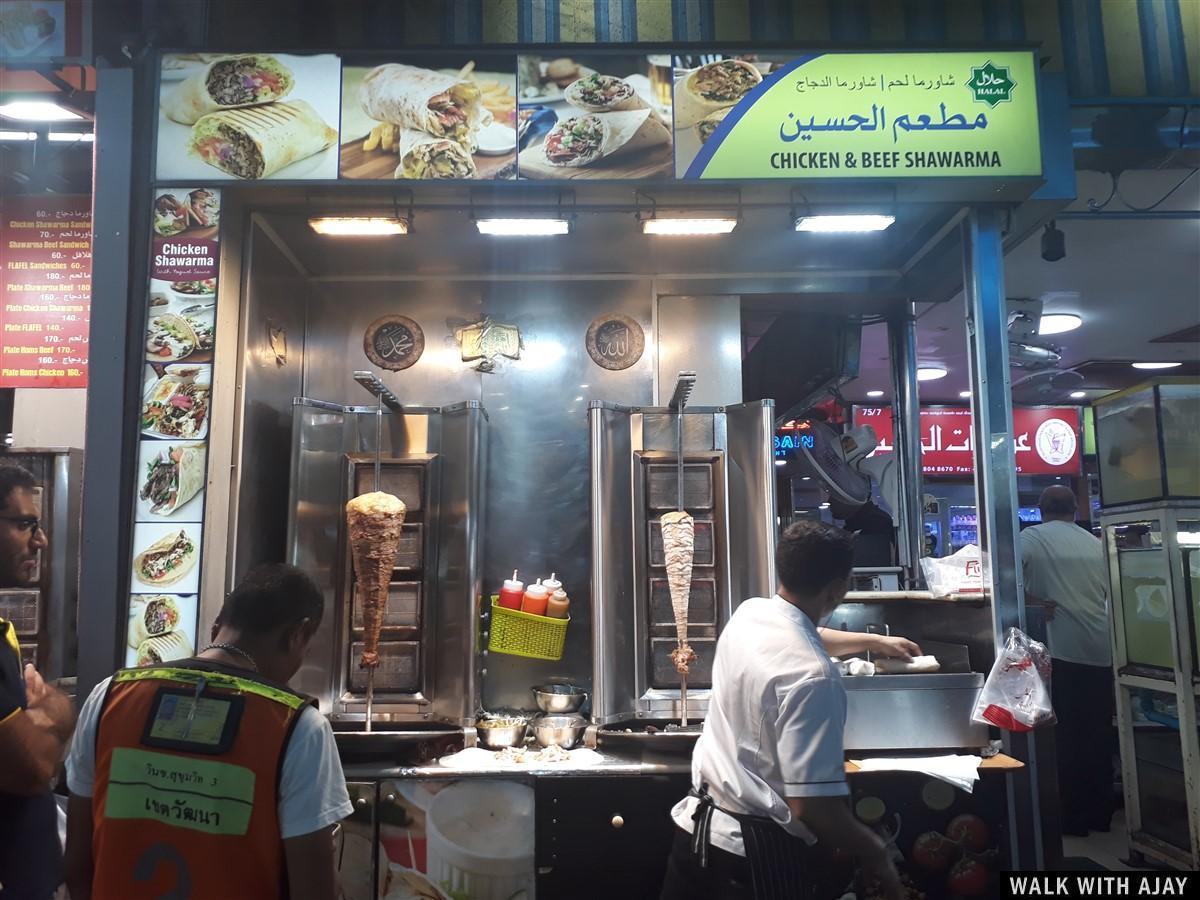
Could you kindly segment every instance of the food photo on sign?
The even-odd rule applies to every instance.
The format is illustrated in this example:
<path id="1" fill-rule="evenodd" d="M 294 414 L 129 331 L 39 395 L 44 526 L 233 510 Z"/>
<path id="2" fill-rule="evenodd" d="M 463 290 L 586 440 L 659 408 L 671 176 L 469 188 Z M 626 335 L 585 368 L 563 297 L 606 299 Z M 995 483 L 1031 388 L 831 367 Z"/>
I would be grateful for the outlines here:
<path id="1" fill-rule="evenodd" d="M 158 593 L 131 595 L 126 634 L 125 665 L 129 667 L 151 665 L 187 658 L 194 654 L 196 645 L 195 624 L 197 617 L 197 598 L 195 594 Z"/>
<path id="2" fill-rule="evenodd" d="M 198 522 L 202 520 L 203 496 L 206 474 L 206 443 L 202 441 L 167 441 L 145 438 L 140 442 L 135 521 L 160 522 L 166 520 L 185 522 Z"/>
<path id="3" fill-rule="evenodd" d="M 202 440 L 207 435 L 209 425 L 212 365 L 169 364 L 161 366 L 149 366 L 143 394 L 139 427 L 144 436 L 154 438 Z"/>
<path id="4" fill-rule="evenodd" d="M 574 57 L 546 58 L 524 54 L 518 58 L 518 79 L 521 98 L 522 147 L 517 172 L 522 179 L 629 179 L 672 178 L 674 171 L 669 101 L 657 86 L 665 82 L 664 68 L 647 55 L 581 55 Z"/>
<path id="5" fill-rule="evenodd" d="M 337 172 L 340 60 L 329 54 L 307 56 L 261 53 L 226 54 L 164 54 L 161 68 L 157 144 L 157 175 L 159 180 L 270 179 L 336 179 Z"/>
<path id="6" fill-rule="evenodd" d="M 207 363 L 212 361 L 214 346 L 216 291 L 219 254 L 220 196 L 218 191 L 206 188 L 182 188 L 158 191 L 153 204 L 154 233 L 145 348 L 146 361 L 158 364 L 183 362 Z"/>
<path id="7" fill-rule="evenodd" d="M 340 173 L 346 179 L 457 180 L 511 179 L 515 177 L 517 105 L 514 57 L 510 54 L 470 54 L 449 52 L 436 54 L 398 54 L 394 60 L 376 65 L 345 65 L 342 78 Z"/>
<path id="8" fill-rule="evenodd" d="M 166 590 L 186 594 L 198 591 L 201 523 L 166 523 L 136 523 L 134 533 L 134 556 L 132 569 L 131 590 L 133 594 L 155 593 Z"/>
<path id="9" fill-rule="evenodd" d="M 752 179 L 961 177 L 965 176 L 1040 177 L 1036 69 L 1030 52 L 877 53 L 743 54 L 735 56 L 679 56 L 675 57 L 674 114 L 677 177 L 691 179 Z"/>

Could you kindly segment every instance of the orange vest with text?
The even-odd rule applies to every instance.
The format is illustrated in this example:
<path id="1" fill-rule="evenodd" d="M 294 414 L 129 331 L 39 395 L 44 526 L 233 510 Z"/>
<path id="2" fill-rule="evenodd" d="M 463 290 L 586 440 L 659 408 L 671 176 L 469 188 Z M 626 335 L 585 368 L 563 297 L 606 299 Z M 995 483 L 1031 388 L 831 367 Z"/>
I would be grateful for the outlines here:
<path id="1" fill-rule="evenodd" d="M 286 869 L 278 815 L 279 783 L 287 743 L 304 707 L 313 701 L 242 670 L 193 661 L 180 664 L 117 671 L 110 684 L 97 725 L 95 789 L 93 799 L 93 900 L 136 900 L 143 897 L 170 900 L 264 900 L 287 897 Z M 236 710 L 236 729 L 226 747 L 207 746 L 197 753 L 195 735 L 211 738 L 225 718 L 211 710 Z"/>

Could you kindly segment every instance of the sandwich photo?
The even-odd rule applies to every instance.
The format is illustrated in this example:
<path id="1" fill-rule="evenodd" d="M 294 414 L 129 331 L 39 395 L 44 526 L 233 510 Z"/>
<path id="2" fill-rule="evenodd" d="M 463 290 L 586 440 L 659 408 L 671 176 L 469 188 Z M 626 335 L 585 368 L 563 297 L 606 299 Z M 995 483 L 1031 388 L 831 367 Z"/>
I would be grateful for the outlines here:
<path id="1" fill-rule="evenodd" d="M 714 111 L 734 106 L 761 82 L 763 77 L 758 68 L 749 62 L 736 59 L 723 59 L 700 66 L 677 77 L 674 92 L 674 121 L 676 130 L 689 128 Z"/>
<path id="2" fill-rule="evenodd" d="M 162 56 L 156 138 L 157 180 L 204 185 L 216 180 L 281 178 L 294 179 L 336 179 L 338 154 L 329 151 L 337 145 L 341 64 L 336 54 L 301 55 L 257 52 L 244 52 L 198 57 L 167 53 Z M 175 196 L 186 208 L 188 226 L 202 230 L 219 225 L 219 193 L 207 188 L 175 190 Z"/>
<path id="3" fill-rule="evenodd" d="M 266 54 L 249 54 L 216 59 L 182 81 L 163 101 L 162 108 L 168 118 L 181 124 L 192 125 L 205 115 L 219 110 L 246 107 L 277 101 L 288 95 L 294 86 L 292 71 L 274 57 Z"/>
<path id="4" fill-rule="evenodd" d="M 549 132 L 543 145 L 545 160 L 554 166 L 573 167 L 587 166 L 604 159 L 631 154 L 639 150 L 670 143 L 670 132 L 660 119 L 655 116 L 649 108 L 638 110 L 588 115 L 562 120 Z"/>
<path id="5" fill-rule="evenodd" d="M 216 227 L 219 223 L 219 216 L 220 204 L 219 195 L 213 191 L 201 188 L 191 191 L 188 195 L 187 205 L 189 218 L 196 225 L 200 227 Z"/>
<path id="6" fill-rule="evenodd" d="M 340 177 L 353 179 L 450 180 L 513 178 L 517 141 L 517 104 L 511 56 L 484 54 L 469 56 L 452 52 L 447 54 L 418 54 L 371 67 L 348 65 L 343 69 L 340 163 Z"/>
<path id="7" fill-rule="evenodd" d="M 172 362 L 185 358 L 194 352 L 199 346 L 199 338 L 189 321 L 178 315 L 163 313 L 151 316 L 147 329 L 146 359 L 153 362 Z"/>
<path id="8" fill-rule="evenodd" d="M 197 542 L 185 528 L 166 534 L 137 555 L 134 560 L 134 577 L 138 582 L 151 587 L 161 587 L 178 583 L 190 573 L 198 561 L 199 549 Z"/>
<path id="9" fill-rule="evenodd" d="M 157 595 L 139 596 L 135 595 L 131 601 L 131 609 L 127 641 L 128 646 L 133 649 L 140 647 L 148 638 L 162 636 L 176 630 L 181 622 L 181 612 L 175 598 L 169 595 Z"/>
<path id="10" fill-rule="evenodd" d="M 193 655 L 193 647 L 191 642 L 183 632 L 176 630 L 163 635 L 150 637 L 143 641 L 136 649 L 135 666 L 156 665 L 176 660 L 185 659 Z"/>
<path id="11" fill-rule="evenodd" d="M 147 463 L 139 491 L 139 498 L 149 504 L 150 512 L 158 516 L 170 516 L 198 494 L 204 486 L 206 447 L 203 443 L 187 445 L 167 445 L 158 450 Z"/>
<path id="12" fill-rule="evenodd" d="M 728 107 L 709 114 L 695 124 L 694 129 L 701 144 L 705 144 L 733 107 Z"/>
<path id="13" fill-rule="evenodd" d="M 337 142 L 337 132 L 325 123 L 310 104 L 301 100 L 244 108 L 224 110 L 206 115 L 194 124 L 188 150 L 213 167 L 241 179 L 261 179 L 273 174 L 294 162 L 312 156 Z"/>
<path id="14" fill-rule="evenodd" d="M 154 205 L 154 229 L 157 234 L 163 237 L 171 237 L 179 234 L 188 228 L 189 212 L 186 204 L 170 193 L 163 193 L 156 198 Z"/>
<path id="15" fill-rule="evenodd" d="M 568 103 L 577 108 L 590 112 L 610 112 L 650 108 L 648 104 L 627 80 L 606 74 L 592 73 L 576 80 L 565 89 L 564 96 Z"/>
<path id="16" fill-rule="evenodd" d="M 483 106 L 481 89 L 471 80 L 399 63 L 391 63 L 376 67 L 366 74 L 359 88 L 359 101 L 364 112 L 373 120 L 395 124 L 456 141 L 472 153 L 477 147 L 476 131 L 492 121 L 492 114 Z"/>

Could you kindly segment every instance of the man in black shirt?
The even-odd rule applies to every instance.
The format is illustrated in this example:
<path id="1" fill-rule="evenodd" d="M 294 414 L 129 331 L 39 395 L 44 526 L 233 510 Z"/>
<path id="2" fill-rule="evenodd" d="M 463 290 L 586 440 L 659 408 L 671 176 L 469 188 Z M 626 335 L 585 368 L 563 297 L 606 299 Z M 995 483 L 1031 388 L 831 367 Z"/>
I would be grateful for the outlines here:
<path id="1" fill-rule="evenodd" d="M 74 714 L 70 699 L 44 682 L 31 665 L 23 667 L 14 625 L 0 617 L 0 900 L 47 900 L 62 882 L 62 854 L 57 831 L 57 813 L 50 787 L 62 761 L 73 728 Z M 34 499 L 35 480 L 31 474 L 20 466 L 0 464 L 0 588 L 23 588 L 31 585 L 37 570 L 38 552 L 47 546 L 46 534 L 41 529 Z"/>

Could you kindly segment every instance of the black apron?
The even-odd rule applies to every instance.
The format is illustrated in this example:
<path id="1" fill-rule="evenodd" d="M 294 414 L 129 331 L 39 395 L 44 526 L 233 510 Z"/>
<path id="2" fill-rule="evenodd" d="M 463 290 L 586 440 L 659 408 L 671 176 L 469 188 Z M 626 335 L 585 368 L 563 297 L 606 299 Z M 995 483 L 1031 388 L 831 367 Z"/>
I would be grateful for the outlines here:
<path id="1" fill-rule="evenodd" d="M 693 816 L 692 851 L 701 867 L 707 867 L 712 813 L 719 810 L 737 820 L 741 828 L 746 858 L 750 872 L 753 893 L 757 900 L 820 900 L 839 895 L 826 883 L 830 872 L 821 854 L 812 846 L 788 832 L 774 820 L 766 817 L 735 813 L 717 807 L 708 793 L 706 784 L 694 788 L 688 793 L 699 800 Z"/>

